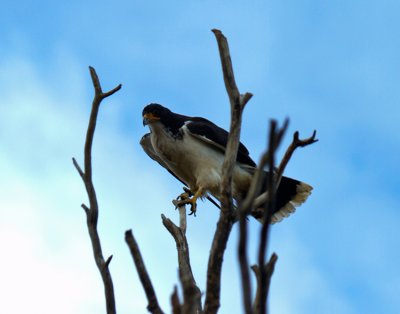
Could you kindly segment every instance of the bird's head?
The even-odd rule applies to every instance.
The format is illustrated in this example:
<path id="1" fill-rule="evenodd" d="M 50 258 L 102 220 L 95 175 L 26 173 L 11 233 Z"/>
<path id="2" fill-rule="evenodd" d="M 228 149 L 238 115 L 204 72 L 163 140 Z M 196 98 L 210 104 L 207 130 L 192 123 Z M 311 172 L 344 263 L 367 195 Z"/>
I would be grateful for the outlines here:
<path id="1" fill-rule="evenodd" d="M 155 122 L 164 120 L 167 117 L 171 114 L 170 110 L 158 104 L 153 103 L 148 105 L 143 109 L 142 115 L 143 117 L 143 124 L 144 126 Z"/>

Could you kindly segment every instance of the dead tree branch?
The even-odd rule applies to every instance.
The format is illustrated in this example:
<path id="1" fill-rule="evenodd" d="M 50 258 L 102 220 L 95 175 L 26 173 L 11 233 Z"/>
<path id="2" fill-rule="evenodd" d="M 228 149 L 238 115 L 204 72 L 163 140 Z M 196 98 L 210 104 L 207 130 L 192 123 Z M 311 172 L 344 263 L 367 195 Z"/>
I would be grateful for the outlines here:
<path id="1" fill-rule="evenodd" d="M 272 272 L 268 272 L 268 265 L 275 265 L 276 259 L 274 254 L 269 264 L 265 265 L 265 257 L 267 249 L 270 222 L 275 202 L 275 195 L 283 174 L 284 170 L 293 154 L 296 148 L 306 146 L 316 142 L 316 130 L 311 137 L 300 141 L 298 132 L 294 132 L 293 141 L 289 146 L 278 168 L 275 173 L 274 160 L 274 156 L 277 145 L 276 141 L 285 130 L 285 126 L 280 130 L 276 131 L 276 125 L 271 122 L 269 150 L 269 168 L 267 190 L 264 194 L 266 198 L 258 197 L 254 204 L 254 208 L 257 208 L 266 202 L 267 206 L 263 213 L 263 224 L 260 236 L 259 254 L 258 259 L 259 277 L 257 288 L 257 306 L 252 308 L 257 308 L 257 313 L 263 314 L 267 313 L 267 306 L 268 290 Z M 263 202 L 259 201 L 263 198 Z"/>
<path id="2" fill-rule="evenodd" d="M 238 209 L 239 221 L 239 233 L 238 254 L 238 258 L 240 267 L 242 284 L 243 300 L 245 313 L 249 314 L 253 312 L 252 303 L 252 289 L 250 279 L 248 258 L 247 255 L 247 245 L 248 241 L 247 234 L 247 217 L 253 207 L 253 204 L 256 196 L 260 194 L 263 181 L 265 174 L 264 169 L 267 164 L 270 164 L 271 169 L 271 161 L 273 161 L 273 157 L 279 145 L 288 126 L 289 120 L 286 119 L 282 128 L 275 133 L 276 125 L 276 121 L 271 121 L 271 125 L 269 139 L 269 148 L 263 153 L 256 171 L 254 175 L 248 192 L 245 199 L 240 205 Z"/>
<path id="3" fill-rule="evenodd" d="M 137 270 L 140 280 L 145 291 L 146 296 L 148 301 L 148 305 L 147 308 L 149 312 L 156 314 L 162 314 L 164 313 L 160 307 L 152 284 L 143 260 L 137 243 L 133 235 L 132 230 L 127 230 L 125 233 L 125 240 L 129 248 Z"/>
<path id="4" fill-rule="evenodd" d="M 182 307 L 180 303 L 178 293 L 177 288 L 175 285 L 174 290 L 171 296 L 171 301 L 172 313 L 175 314 L 182 314 Z"/>
<path id="5" fill-rule="evenodd" d="M 293 139 L 291 143 L 287 149 L 284 156 L 281 161 L 278 168 L 275 173 L 275 181 L 277 182 L 276 186 L 278 186 L 281 179 L 284 171 L 293 154 L 296 149 L 300 147 L 304 147 L 312 144 L 318 141 L 316 138 L 316 132 L 315 129 L 311 137 L 304 139 L 299 139 L 299 133 L 297 130 L 293 135 Z M 252 212 L 255 216 L 260 217 L 259 209 L 264 203 L 268 201 L 268 190 L 255 199 L 253 206 Z"/>
<path id="6" fill-rule="evenodd" d="M 258 265 L 253 265 L 251 268 L 253 271 L 256 277 L 257 281 L 257 287 L 256 294 L 253 306 L 253 313 L 260 313 L 261 309 L 261 301 L 263 293 L 265 294 L 264 298 L 267 298 L 269 293 L 270 284 L 271 278 L 273 274 L 275 268 L 275 264 L 278 258 L 278 256 L 274 253 L 273 253 L 269 261 L 265 266 L 264 264 L 264 270 L 266 274 L 266 281 L 264 284 L 264 288 L 265 292 L 260 291 L 262 286 L 260 270 Z"/>
<path id="7" fill-rule="evenodd" d="M 89 200 L 89 207 L 84 204 L 81 205 L 85 211 L 87 218 L 87 225 L 89 234 L 91 241 L 95 261 L 101 275 L 103 282 L 105 291 L 106 305 L 107 313 L 116 313 L 115 299 L 112 279 L 109 269 L 109 264 L 112 258 L 112 255 L 105 260 L 103 256 L 100 240 L 97 229 L 99 210 L 96 194 L 92 179 L 92 146 L 99 108 L 102 100 L 112 95 L 120 89 L 122 85 L 121 84 L 107 92 L 103 93 L 99 79 L 94 68 L 93 67 L 89 67 L 93 85 L 95 92 L 94 98 L 92 104 L 92 108 L 89 120 L 84 150 L 84 170 L 80 167 L 75 158 L 73 158 L 73 163 L 84 183 Z"/>
<path id="8" fill-rule="evenodd" d="M 201 296 L 201 292 L 197 285 L 191 268 L 190 259 L 189 248 L 186 237 L 186 212 L 185 205 L 178 207 L 180 214 L 180 227 L 176 226 L 171 220 L 163 215 L 161 216 L 163 224 L 175 240 L 178 253 L 179 276 L 183 291 L 183 295 L 184 299 L 181 308 L 182 312 L 191 314 L 194 313 L 202 313 Z"/>
<path id="9" fill-rule="evenodd" d="M 315 129 L 311 137 L 304 139 L 299 139 L 299 132 L 297 131 L 293 134 L 293 138 L 292 142 L 286 151 L 284 157 L 283 157 L 276 173 L 277 179 L 279 182 L 281 178 L 285 169 L 293 154 L 296 149 L 300 147 L 304 147 L 312 144 L 318 141 L 318 139 L 316 139 L 316 131 Z"/>
<path id="10" fill-rule="evenodd" d="M 221 276 L 223 257 L 232 227 L 234 221 L 232 197 L 232 174 L 236 159 L 239 143 L 243 108 L 253 95 L 249 93 L 241 95 L 236 84 L 227 40 L 220 30 L 212 29 L 218 44 L 225 85 L 230 100 L 231 112 L 231 120 L 230 129 L 225 156 L 222 169 L 221 203 L 222 207 L 213 240 L 210 253 L 208 265 L 206 295 L 204 308 L 204 312 L 208 314 L 216 313 L 220 306 L 220 298 Z"/>
<path id="11" fill-rule="evenodd" d="M 258 260 L 260 272 L 259 276 L 260 278 L 258 287 L 259 295 L 259 312 L 256 313 L 265 314 L 266 312 L 267 298 L 266 279 L 266 272 L 264 267 L 265 261 L 265 256 L 267 249 L 268 238 L 269 232 L 269 222 L 271 217 L 275 202 L 275 195 L 276 190 L 275 186 L 276 182 L 274 179 L 275 157 L 275 148 L 277 147 L 276 142 L 279 133 L 279 129 L 277 132 L 277 125 L 276 121 L 271 121 L 270 129 L 269 142 L 268 156 L 269 162 L 269 170 L 267 178 L 267 191 L 269 194 L 267 205 L 264 211 L 264 217 L 260 236 L 259 253 Z"/>

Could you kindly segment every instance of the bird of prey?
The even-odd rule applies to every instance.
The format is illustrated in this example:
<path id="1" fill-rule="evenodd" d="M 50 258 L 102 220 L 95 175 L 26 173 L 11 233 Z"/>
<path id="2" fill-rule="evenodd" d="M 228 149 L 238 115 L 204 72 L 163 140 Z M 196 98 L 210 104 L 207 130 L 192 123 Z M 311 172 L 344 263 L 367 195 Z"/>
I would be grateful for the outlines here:
<path id="1" fill-rule="evenodd" d="M 199 117 L 191 117 L 175 113 L 159 104 L 152 103 L 143 108 L 143 125 L 149 125 L 150 133 L 145 134 L 140 142 L 145 152 L 162 166 L 187 187 L 186 197 L 181 201 L 185 204 L 190 204 L 192 213 L 196 213 L 197 199 L 206 197 L 218 206 L 209 195 L 211 195 L 220 201 L 221 197 L 222 169 L 228 137 L 228 132 L 206 119 Z M 271 217 L 271 223 L 278 222 L 295 211 L 295 208 L 303 203 L 311 193 L 312 187 L 306 183 L 283 176 L 276 193 L 275 207 Z M 256 169 L 256 164 L 251 158 L 246 147 L 240 142 L 233 173 L 232 184 L 232 195 L 237 203 L 244 199 L 250 186 L 251 181 Z"/>

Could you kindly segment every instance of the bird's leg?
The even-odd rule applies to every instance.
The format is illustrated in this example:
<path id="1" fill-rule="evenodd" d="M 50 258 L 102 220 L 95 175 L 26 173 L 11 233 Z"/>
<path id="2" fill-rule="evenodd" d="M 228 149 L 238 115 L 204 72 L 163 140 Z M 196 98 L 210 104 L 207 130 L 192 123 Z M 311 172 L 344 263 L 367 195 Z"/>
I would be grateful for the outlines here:
<path id="1" fill-rule="evenodd" d="M 186 192 L 181 194 L 179 197 L 180 199 L 179 201 L 175 203 L 176 207 L 177 207 L 184 205 L 189 204 L 191 205 L 190 212 L 189 216 L 190 215 L 194 214 L 196 217 L 197 203 L 197 199 L 203 194 L 203 190 L 204 189 L 200 188 L 194 193 L 194 195 L 192 191 L 184 188 Z M 190 196 L 190 194 L 194 196 L 192 197 L 191 198 L 189 197 L 191 196 L 187 197 L 187 192 Z M 184 197 L 181 196 L 184 194 Z"/>

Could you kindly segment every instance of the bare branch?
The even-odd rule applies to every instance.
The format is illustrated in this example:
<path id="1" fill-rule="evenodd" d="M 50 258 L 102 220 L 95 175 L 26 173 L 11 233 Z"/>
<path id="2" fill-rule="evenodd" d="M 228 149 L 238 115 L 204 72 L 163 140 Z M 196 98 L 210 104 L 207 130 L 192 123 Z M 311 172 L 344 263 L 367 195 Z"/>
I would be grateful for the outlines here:
<path id="1" fill-rule="evenodd" d="M 99 108 L 102 100 L 115 92 L 121 88 L 121 85 L 119 85 L 110 92 L 103 94 L 98 77 L 94 68 L 93 67 L 89 67 L 92 80 L 95 91 L 86 137 L 84 151 L 84 172 L 80 167 L 74 157 L 73 159 L 73 163 L 84 183 L 88 196 L 90 205 L 89 207 L 82 203 L 82 207 L 85 211 L 87 220 L 87 225 L 94 255 L 95 261 L 101 275 L 103 281 L 105 292 L 107 313 L 116 313 L 114 290 L 111 275 L 108 267 L 111 260 L 112 255 L 105 262 L 103 255 L 99 236 L 97 231 L 98 213 L 98 204 L 95 189 L 92 180 L 92 146 Z"/>
<path id="2" fill-rule="evenodd" d="M 107 269 L 113 257 L 113 255 L 110 255 L 106 261 L 105 263 L 105 267 L 107 267 Z"/>
<path id="3" fill-rule="evenodd" d="M 299 139 L 299 132 L 297 131 L 294 133 L 292 142 L 288 148 L 279 166 L 276 174 L 279 181 L 282 176 L 285 169 L 295 150 L 299 147 L 304 147 L 312 144 L 318 141 L 318 139 L 316 139 L 316 131 L 315 129 L 311 137 L 304 139 Z"/>
<path id="4" fill-rule="evenodd" d="M 249 266 L 247 254 L 247 245 L 248 241 L 247 232 L 247 220 L 245 215 L 240 214 L 239 227 L 239 237 L 238 252 L 238 256 L 241 274 L 242 285 L 242 289 L 244 308 L 246 314 L 251 314 L 252 312 L 251 302 L 252 294 L 252 288 L 250 280 L 249 270 Z"/>
<path id="5" fill-rule="evenodd" d="M 179 212 L 180 221 L 179 223 L 179 227 L 183 234 L 184 236 L 186 233 L 187 223 L 186 210 L 186 206 L 184 205 L 180 205 L 180 204 L 179 200 L 174 200 L 172 201 L 174 205 L 174 206 L 178 208 Z"/>
<path id="6" fill-rule="evenodd" d="M 278 256 L 274 253 L 273 253 L 269 261 L 264 267 L 266 275 L 266 279 L 264 291 L 265 294 L 263 298 L 268 299 L 271 278 L 273 274 L 275 268 L 275 264 L 278 258 Z M 261 295 L 262 293 L 260 287 L 261 289 L 261 277 L 259 267 L 258 265 L 253 265 L 251 268 L 253 271 L 256 277 L 257 281 L 257 287 L 256 296 L 254 301 L 253 308 L 254 313 L 259 313 L 260 311 L 260 301 L 262 297 Z"/>
<path id="7" fill-rule="evenodd" d="M 260 305 L 260 309 L 259 314 L 266 314 L 266 285 L 265 287 L 266 279 L 266 274 L 265 270 L 263 266 L 265 263 L 265 256 L 267 249 L 269 230 L 269 223 L 275 203 L 275 195 L 276 193 L 274 177 L 275 159 L 275 151 L 277 147 L 276 141 L 279 135 L 280 131 L 277 131 L 277 125 L 276 121 L 272 120 L 270 124 L 269 145 L 268 151 L 269 155 L 269 172 L 267 178 L 267 187 L 269 194 L 269 196 L 266 208 L 264 210 L 264 217 L 260 237 L 258 263 L 261 269 L 260 274 L 260 284 L 259 286 L 261 298 L 259 300 Z"/>
<path id="8" fill-rule="evenodd" d="M 276 171 L 275 176 L 276 186 L 278 187 L 284 171 L 294 152 L 298 147 L 304 147 L 313 144 L 319 140 L 315 138 L 316 136 L 316 132 L 315 129 L 311 137 L 304 139 L 299 139 L 299 132 L 297 131 L 294 133 L 292 142 L 287 149 L 283 158 L 282 159 L 278 168 Z M 261 205 L 267 202 L 269 197 L 268 194 L 268 190 L 255 199 L 253 206 L 253 212 L 255 216 L 259 216 L 258 209 Z"/>
<path id="9" fill-rule="evenodd" d="M 267 248 L 269 229 L 269 224 L 274 206 L 276 193 L 285 168 L 289 161 L 294 151 L 298 147 L 302 147 L 314 143 L 316 132 L 314 131 L 313 136 L 304 140 L 300 140 L 297 132 L 295 132 L 292 143 L 288 148 L 277 170 L 274 175 L 274 159 L 275 151 L 278 146 L 277 140 L 279 140 L 283 135 L 286 129 L 286 125 L 280 130 L 276 131 L 276 125 L 272 124 L 271 123 L 269 155 L 269 171 L 268 176 L 267 191 L 257 198 L 254 204 L 254 208 L 256 209 L 263 204 L 267 203 L 266 207 L 263 211 L 263 224 L 260 239 L 258 263 L 260 268 L 259 273 L 259 278 L 260 282 L 258 286 L 257 313 L 266 313 L 267 309 L 266 305 L 268 294 L 269 281 L 267 269 L 263 267 Z"/>
<path id="10" fill-rule="evenodd" d="M 214 236 L 210 252 L 207 273 L 207 282 L 206 295 L 204 309 L 204 313 L 216 313 L 220 306 L 220 298 L 221 276 L 223 257 L 232 227 L 234 220 L 232 197 L 232 175 L 237 156 L 239 144 L 242 116 L 243 109 L 252 96 L 249 92 L 241 95 L 237 87 L 234 77 L 233 69 L 227 40 L 220 30 L 212 29 L 218 44 L 225 85 L 230 100 L 231 114 L 231 120 L 229 136 L 226 148 L 225 157 L 222 167 L 221 202 L 221 211 L 220 216 Z"/>
<path id="11" fill-rule="evenodd" d="M 163 215 L 161 215 L 163 224 L 173 237 L 177 247 L 178 254 L 179 276 L 183 291 L 184 302 L 182 308 L 183 313 L 202 313 L 201 300 L 201 292 L 197 285 L 192 272 L 190 261 L 189 248 L 184 230 L 182 229 L 182 225 L 186 226 L 186 219 L 181 218 L 186 215 L 186 209 L 181 210 L 186 206 L 179 206 L 181 227 L 176 226 L 171 220 Z"/>
<path id="12" fill-rule="evenodd" d="M 254 200 L 260 193 L 262 184 L 265 178 L 264 167 L 272 160 L 276 150 L 279 145 L 288 126 L 289 119 L 286 119 L 282 128 L 275 132 L 276 126 L 276 121 L 271 121 L 271 127 L 269 139 L 269 148 L 264 152 L 254 175 L 248 192 L 244 201 L 240 205 L 238 209 L 239 221 L 239 233 L 238 256 L 241 274 L 244 307 L 246 313 L 252 313 L 251 298 L 251 285 L 249 271 L 249 266 L 247 254 L 247 216 L 253 207 Z M 271 132 L 277 133 L 273 136 L 273 140 L 271 143 Z"/>
<path id="13" fill-rule="evenodd" d="M 81 204 L 81 206 L 87 215 L 88 215 L 90 210 L 87 205 L 83 204 Z"/>
<path id="14" fill-rule="evenodd" d="M 240 93 L 238 89 L 235 81 L 232 63 L 227 40 L 220 30 L 216 29 L 212 29 L 212 31 L 216 37 L 219 49 L 224 80 L 226 89 L 232 104 L 232 100 L 236 104 L 240 104 Z"/>
<path id="15" fill-rule="evenodd" d="M 180 221 L 180 225 L 179 227 L 184 235 L 186 235 L 187 224 L 186 215 L 186 206 L 179 206 Z"/>
<path id="16" fill-rule="evenodd" d="M 178 287 L 174 286 L 174 290 L 171 296 L 172 313 L 175 314 L 181 314 L 182 312 L 181 305 L 179 300 L 178 291 L 177 293 L 177 288 Z"/>
<path id="17" fill-rule="evenodd" d="M 84 180 L 84 176 L 85 176 L 83 171 L 79 165 L 75 158 L 72 158 L 73 164 L 78 172 L 82 179 L 83 180 Z"/>
<path id="18" fill-rule="evenodd" d="M 140 280 L 145 291 L 146 296 L 148 301 L 148 305 L 147 308 L 149 312 L 156 314 L 160 314 L 164 313 L 159 306 L 157 298 L 152 284 L 141 255 L 140 250 L 131 230 L 127 230 L 125 233 L 125 240 L 129 248 L 137 270 Z"/>
<path id="19" fill-rule="evenodd" d="M 244 216 L 248 215 L 253 207 L 254 199 L 259 195 L 263 181 L 264 177 L 264 167 L 268 164 L 270 156 L 270 152 L 267 148 L 263 153 L 261 157 L 256 171 L 253 176 L 251 184 L 246 196 L 245 200 L 240 204 L 239 210 L 239 214 L 243 214 Z M 284 122 L 284 123 L 281 129 L 277 132 L 275 140 L 275 147 L 272 148 L 275 152 L 279 146 L 288 127 L 289 123 L 288 117 Z"/>

